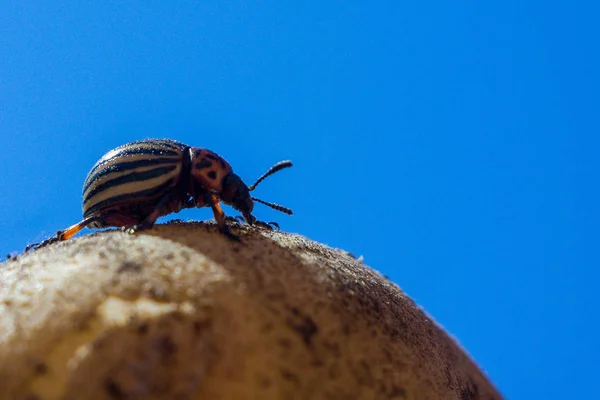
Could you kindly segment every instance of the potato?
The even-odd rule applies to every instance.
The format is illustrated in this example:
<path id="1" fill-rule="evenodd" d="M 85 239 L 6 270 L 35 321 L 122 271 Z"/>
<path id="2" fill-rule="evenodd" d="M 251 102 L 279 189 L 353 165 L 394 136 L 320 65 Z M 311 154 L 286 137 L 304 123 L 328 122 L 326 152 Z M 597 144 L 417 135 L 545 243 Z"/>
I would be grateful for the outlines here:
<path id="1" fill-rule="evenodd" d="M 236 243 L 219 234 L 214 225 L 201 223 L 162 224 L 149 231 L 131 235 L 117 230 L 101 232 L 46 247 L 0 264 L 0 399 L 473 399 L 502 399 L 498 392 L 463 350 L 429 317 L 395 285 L 347 253 L 291 234 L 237 225 L 242 242 Z"/>

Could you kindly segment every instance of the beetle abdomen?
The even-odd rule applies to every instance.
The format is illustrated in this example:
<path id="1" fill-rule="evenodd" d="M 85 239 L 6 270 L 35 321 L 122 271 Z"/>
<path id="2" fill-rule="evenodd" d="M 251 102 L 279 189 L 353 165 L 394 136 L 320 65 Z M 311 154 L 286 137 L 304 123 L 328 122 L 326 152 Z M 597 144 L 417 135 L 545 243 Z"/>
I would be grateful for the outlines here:
<path id="1" fill-rule="evenodd" d="M 164 195 L 175 188 L 180 181 L 185 157 L 189 157 L 188 146 L 178 142 L 166 139 L 149 139 L 129 143 L 112 150 L 103 156 L 92 168 L 88 174 L 83 189 L 83 212 L 84 218 L 111 209 L 125 208 L 138 209 L 143 213 L 144 209 L 152 209 Z"/>

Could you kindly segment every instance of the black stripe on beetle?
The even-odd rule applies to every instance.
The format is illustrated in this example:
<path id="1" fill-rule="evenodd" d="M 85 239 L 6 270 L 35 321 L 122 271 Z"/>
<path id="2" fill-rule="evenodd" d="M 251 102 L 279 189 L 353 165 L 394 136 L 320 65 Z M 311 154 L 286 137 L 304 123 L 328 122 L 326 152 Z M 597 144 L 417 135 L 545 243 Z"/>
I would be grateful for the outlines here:
<path id="1" fill-rule="evenodd" d="M 163 139 L 153 143 L 155 144 L 153 145 L 160 145 L 165 146 L 178 151 L 182 149 L 182 148 L 186 148 L 190 147 L 178 142 L 173 140 L 167 139 Z M 154 142 L 149 142 L 152 143 Z"/>
<path id="2" fill-rule="evenodd" d="M 184 144 L 180 142 L 174 140 L 168 139 L 145 139 L 143 140 L 134 141 L 118 147 L 114 150 L 118 150 L 124 148 L 147 146 L 151 146 L 156 148 L 165 147 L 169 147 L 175 150 L 181 150 L 182 148 L 189 147 Z"/>
<path id="3" fill-rule="evenodd" d="M 133 172 L 126 175 L 123 175 L 113 179 L 108 180 L 97 186 L 87 194 L 87 196 L 83 199 L 84 203 L 90 200 L 94 196 L 107 189 L 120 185 L 133 182 L 149 180 L 163 175 L 176 169 L 177 165 L 173 165 L 165 167 L 161 167 L 141 172 Z"/>
<path id="4" fill-rule="evenodd" d="M 92 185 L 100 179 L 105 177 L 110 174 L 115 173 L 123 172 L 128 170 L 133 171 L 139 168 L 151 166 L 158 166 L 162 164 L 169 164 L 173 165 L 178 163 L 181 160 L 178 158 L 174 158 L 160 157 L 162 158 L 147 159 L 117 163 L 119 164 L 105 165 L 107 167 L 94 174 L 92 178 L 88 177 L 83 189 L 83 193 L 87 192 L 90 186 Z"/>
<path id="5" fill-rule="evenodd" d="M 124 150 L 126 151 L 119 152 L 112 154 L 110 158 L 105 160 L 100 160 L 92 169 L 88 174 L 88 179 L 93 176 L 94 176 L 97 171 L 100 170 L 106 166 L 111 164 L 118 160 L 122 162 L 131 162 L 130 158 L 134 158 L 134 156 L 147 156 L 138 161 L 147 160 L 156 160 L 157 155 L 172 161 L 177 161 L 180 155 L 175 151 L 148 151 L 148 149 L 139 149 Z"/>
<path id="6" fill-rule="evenodd" d="M 132 193 L 128 193 L 114 196 L 109 199 L 100 202 L 93 205 L 84 215 L 84 217 L 91 215 L 94 211 L 99 210 L 106 208 L 106 205 L 114 205 L 125 202 L 125 201 L 139 198 L 142 202 L 145 199 L 150 199 L 158 197 L 158 195 L 161 195 L 166 191 L 164 190 L 173 186 L 173 179 L 169 179 L 169 180 L 158 186 L 154 187 L 144 190 Z"/>
<path id="7" fill-rule="evenodd" d="M 124 151 L 119 155 L 123 156 L 142 155 L 151 155 L 156 156 L 154 155 L 169 156 L 179 156 L 178 151 L 174 150 L 167 150 L 158 148 L 158 149 L 139 147 L 135 148 L 124 149 Z"/>
<path id="8" fill-rule="evenodd" d="M 132 142 L 125 145 L 120 146 L 108 153 L 100 159 L 88 174 L 88 177 L 97 169 L 107 162 L 117 159 L 125 155 L 134 155 L 138 154 L 155 155 L 160 155 L 162 151 L 162 155 L 180 155 L 183 150 L 190 147 L 181 143 L 170 140 L 157 140 L 152 139 L 148 140 Z"/>

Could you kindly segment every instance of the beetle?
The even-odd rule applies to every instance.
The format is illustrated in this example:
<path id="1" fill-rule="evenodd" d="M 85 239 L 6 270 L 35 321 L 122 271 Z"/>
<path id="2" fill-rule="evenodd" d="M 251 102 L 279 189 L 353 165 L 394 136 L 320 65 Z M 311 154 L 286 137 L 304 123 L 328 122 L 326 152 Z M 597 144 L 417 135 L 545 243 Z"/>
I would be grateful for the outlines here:
<path id="1" fill-rule="evenodd" d="M 253 184 L 248 187 L 223 157 L 208 149 L 192 147 L 171 139 L 146 139 L 128 143 L 109 151 L 91 168 L 83 185 L 82 203 L 83 219 L 78 223 L 58 232 L 55 236 L 40 243 L 28 246 L 26 251 L 59 241 L 68 240 L 84 228 L 124 227 L 139 231 L 150 229 L 159 217 L 193 207 L 211 207 L 220 232 L 231 239 L 238 240 L 237 236 L 233 235 L 226 224 L 226 220 L 235 218 L 226 217 L 219 203 L 222 202 L 241 212 L 243 219 L 250 225 L 269 225 L 258 220 L 252 214 L 255 201 L 289 215 L 293 214 L 291 209 L 253 197 L 249 195 L 264 179 L 278 171 L 292 166 L 291 161 L 282 161 L 274 165 Z"/>

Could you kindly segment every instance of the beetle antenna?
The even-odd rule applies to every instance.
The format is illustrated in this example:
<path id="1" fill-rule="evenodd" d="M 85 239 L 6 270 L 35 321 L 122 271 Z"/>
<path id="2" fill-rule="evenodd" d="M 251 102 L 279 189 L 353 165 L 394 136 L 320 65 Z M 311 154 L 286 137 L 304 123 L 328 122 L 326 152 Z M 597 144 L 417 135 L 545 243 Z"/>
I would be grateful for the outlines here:
<path id="1" fill-rule="evenodd" d="M 250 192 L 251 191 L 255 189 L 257 185 L 269 176 L 281 170 L 292 166 L 292 162 L 288 160 L 284 160 L 286 161 L 281 161 L 276 164 L 273 166 L 264 174 L 259 178 L 258 178 L 256 182 L 248 188 Z"/>
<path id="2" fill-rule="evenodd" d="M 293 215 L 293 214 L 292 210 L 286 207 L 273 203 L 264 201 L 257 198 L 252 197 L 252 200 L 256 201 L 276 210 L 289 215 Z"/>

